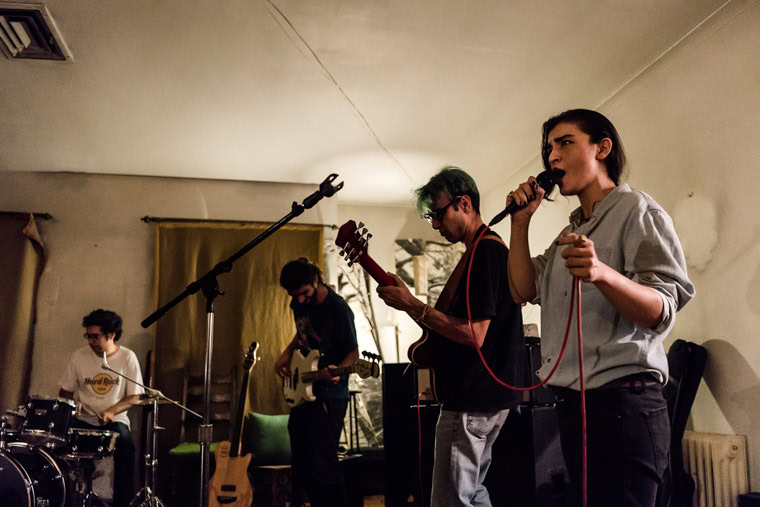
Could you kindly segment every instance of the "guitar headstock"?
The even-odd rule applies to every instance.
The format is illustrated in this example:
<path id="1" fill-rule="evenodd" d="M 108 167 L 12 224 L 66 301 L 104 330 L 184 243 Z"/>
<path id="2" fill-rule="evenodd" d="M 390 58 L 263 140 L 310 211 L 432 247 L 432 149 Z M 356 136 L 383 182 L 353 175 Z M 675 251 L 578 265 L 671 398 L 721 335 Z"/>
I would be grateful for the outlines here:
<path id="1" fill-rule="evenodd" d="M 342 249 L 340 255 L 347 260 L 349 267 L 355 263 L 360 262 L 361 258 L 367 254 L 368 242 L 372 236 L 362 222 L 357 225 L 353 220 L 349 220 L 340 227 L 335 240 L 336 245 Z"/>
<path id="2" fill-rule="evenodd" d="M 354 366 L 354 372 L 364 379 L 371 377 L 376 378 L 380 376 L 380 371 L 378 362 L 381 356 L 363 351 L 362 354 L 366 359 L 359 359 Z"/>
<path id="3" fill-rule="evenodd" d="M 251 343 L 244 359 L 243 365 L 244 371 L 249 371 L 252 367 L 259 359 L 256 353 L 258 349 L 259 345 L 256 341 Z"/>

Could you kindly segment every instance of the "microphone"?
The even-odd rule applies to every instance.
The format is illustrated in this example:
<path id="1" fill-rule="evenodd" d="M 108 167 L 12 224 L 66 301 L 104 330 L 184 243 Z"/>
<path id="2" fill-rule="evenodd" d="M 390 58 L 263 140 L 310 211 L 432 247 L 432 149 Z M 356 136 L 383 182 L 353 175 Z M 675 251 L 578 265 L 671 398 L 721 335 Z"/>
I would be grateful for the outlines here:
<path id="1" fill-rule="evenodd" d="M 105 350 L 103 353 L 103 360 L 101 364 L 101 368 L 104 369 L 108 369 L 107 356 Z"/>
<path id="2" fill-rule="evenodd" d="M 559 170 L 545 170 L 536 176 L 536 180 L 539 186 L 545 191 L 545 195 L 550 194 L 558 180 L 565 174 L 565 171 L 557 169 Z M 488 225 L 491 227 L 503 220 L 506 216 L 511 214 L 523 207 L 513 201 L 503 210 L 494 217 Z"/>

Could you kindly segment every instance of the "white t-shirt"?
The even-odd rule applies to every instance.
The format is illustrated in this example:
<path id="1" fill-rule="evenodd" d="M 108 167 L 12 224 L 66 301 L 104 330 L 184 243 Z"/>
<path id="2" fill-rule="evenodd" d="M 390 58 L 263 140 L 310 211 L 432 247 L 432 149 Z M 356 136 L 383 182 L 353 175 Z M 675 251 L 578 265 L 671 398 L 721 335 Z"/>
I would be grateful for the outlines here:
<path id="1" fill-rule="evenodd" d="M 116 404 L 127 396 L 143 394 L 143 388 L 101 367 L 103 360 L 102 356 L 98 356 L 89 346 L 84 346 L 73 353 L 64 374 L 58 384 L 61 389 L 75 393 L 75 399 L 96 412 L 101 413 Z M 143 383 L 140 367 L 136 355 L 124 346 L 120 346 L 119 350 L 107 359 L 109 367 L 138 382 Z M 79 418 L 91 424 L 98 424 L 98 417 L 89 414 L 84 406 Z M 114 421 L 125 423 L 129 428 L 129 420 L 126 410 L 114 416 Z"/>

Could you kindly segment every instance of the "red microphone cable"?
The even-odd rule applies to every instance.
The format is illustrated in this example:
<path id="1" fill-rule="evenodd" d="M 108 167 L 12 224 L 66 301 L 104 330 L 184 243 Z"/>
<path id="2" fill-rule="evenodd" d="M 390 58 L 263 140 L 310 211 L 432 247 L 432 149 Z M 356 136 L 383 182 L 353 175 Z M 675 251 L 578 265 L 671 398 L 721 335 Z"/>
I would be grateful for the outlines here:
<path id="1" fill-rule="evenodd" d="M 585 389 L 583 363 L 581 305 L 580 281 L 579 277 L 574 277 L 567 323 L 563 344 L 555 364 L 549 374 L 544 380 L 533 386 L 527 387 L 512 386 L 504 382 L 495 375 L 487 363 L 479 347 L 475 347 L 481 359 L 482 363 L 493 379 L 504 387 L 518 391 L 528 391 L 536 389 L 546 384 L 556 371 L 563 356 L 567 343 L 572 319 L 574 303 L 577 297 L 576 318 L 578 341 L 578 350 L 582 430 L 582 497 L 583 507 L 587 506 L 587 437 Z M 486 226 L 475 241 L 468 264 L 466 284 L 466 301 L 468 320 L 473 343 L 477 343 L 472 322 L 470 303 L 470 281 L 472 264 L 477 246 L 484 234 L 490 228 Z"/>
<path id="2" fill-rule="evenodd" d="M 556 371 L 560 363 L 567 345 L 575 301 L 577 296 L 576 316 L 579 356 L 579 366 L 581 401 L 582 427 L 582 495 L 583 507 L 587 507 L 587 435 L 585 397 L 582 345 L 580 278 L 574 277 L 567 323 L 562 346 L 554 366 L 546 378 L 533 386 L 525 387 L 513 386 L 499 379 L 493 372 L 487 363 L 479 347 L 475 347 L 485 368 L 494 380 L 504 387 L 517 391 L 531 391 L 543 386 L 548 382 Z M 470 303 L 470 281 L 472 264 L 477 246 L 489 227 L 485 226 L 474 243 L 468 266 L 466 282 L 466 301 L 468 322 L 473 343 L 476 343 L 475 334 L 472 324 L 472 319 Z M 422 489 L 422 453 L 421 434 L 420 393 L 417 397 L 418 439 L 418 472 L 420 480 L 420 485 Z M 422 505 L 425 506 L 424 494 L 421 494 Z"/>

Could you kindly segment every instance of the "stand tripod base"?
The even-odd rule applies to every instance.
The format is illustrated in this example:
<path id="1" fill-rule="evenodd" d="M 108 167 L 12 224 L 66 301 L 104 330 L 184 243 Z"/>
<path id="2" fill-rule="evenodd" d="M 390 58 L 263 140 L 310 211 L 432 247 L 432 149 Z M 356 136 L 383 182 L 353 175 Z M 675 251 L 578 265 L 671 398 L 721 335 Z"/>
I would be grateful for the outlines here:
<path id="1" fill-rule="evenodd" d="M 151 488 L 147 487 L 143 487 L 137 494 L 134 499 L 130 502 L 129 507 L 165 507 L 165 504 L 156 496 L 152 492 Z"/>

